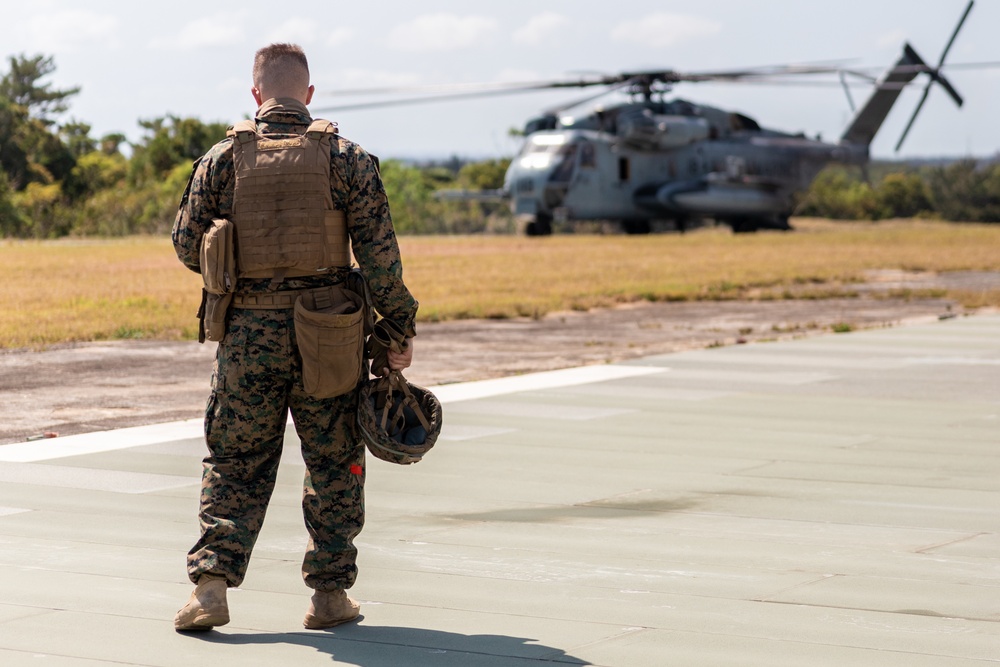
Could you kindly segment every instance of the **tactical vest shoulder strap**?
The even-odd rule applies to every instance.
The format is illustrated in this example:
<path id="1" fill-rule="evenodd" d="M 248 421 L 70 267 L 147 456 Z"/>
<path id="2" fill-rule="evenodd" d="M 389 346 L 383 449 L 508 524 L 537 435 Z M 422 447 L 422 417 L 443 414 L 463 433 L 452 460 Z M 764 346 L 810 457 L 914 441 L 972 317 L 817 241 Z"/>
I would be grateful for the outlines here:
<path id="1" fill-rule="evenodd" d="M 254 120 L 241 120 L 227 130 L 227 137 L 236 137 L 242 145 L 257 138 L 256 123 Z"/>
<path id="2" fill-rule="evenodd" d="M 315 119 L 311 123 L 306 132 L 310 139 L 319 139 L 325 134 L 331 134 L 336 135 L 339 131 L 337 125 L 330 121 L 322 119 Z"/>

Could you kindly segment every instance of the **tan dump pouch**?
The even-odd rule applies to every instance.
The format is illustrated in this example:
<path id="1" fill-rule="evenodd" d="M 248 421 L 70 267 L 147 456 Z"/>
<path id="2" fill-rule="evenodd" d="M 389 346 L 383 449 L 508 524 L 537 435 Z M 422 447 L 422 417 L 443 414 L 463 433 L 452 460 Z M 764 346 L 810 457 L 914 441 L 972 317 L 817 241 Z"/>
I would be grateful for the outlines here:
<path id="1" fill-rule="evenodd" d="M 213 294 L 205 289 L 203 293 L 203 300 L 199 315 L 201 331 L 199 333 L 199 342 L 209 341 L 220 342 L 224 339 L 226 333 L 228 318 L 227 318 L 229 307 L 233 299 L 233 293 L 221 294 Z"/>
<path id="2" fill-rule="evenodd" d="M 236 274 L 234 244 L 234 227 L 230 221 L 222 219 L 215 219 L 209 229 L 203 236 L 200 251 L 200 266 L 206 291 L 212 294 L 219 295 L 234 292 L 236 285 Z"/>
<path id="3" fill-rule="evenodd" d="M 342 395 L 356 388 L 361 380 L 364 363 L 364 302 L 360 294 L 338 287 L 309 290 L 298 297 L 294 306 L 294 318 L 296 342 L 302 361 L 303 382 L 306 393 L 315 398 L 329 398 Z"/>

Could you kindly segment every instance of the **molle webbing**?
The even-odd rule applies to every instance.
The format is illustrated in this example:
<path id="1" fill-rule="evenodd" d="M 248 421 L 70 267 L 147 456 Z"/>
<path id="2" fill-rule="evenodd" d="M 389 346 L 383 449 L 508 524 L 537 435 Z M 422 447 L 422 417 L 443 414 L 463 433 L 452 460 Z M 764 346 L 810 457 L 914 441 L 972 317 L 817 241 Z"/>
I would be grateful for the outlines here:
<path id="1" fill-rule="evenodd" d="M 330 167 L 331 141 L 336 131 L 331 122 L 318 120 L 313 122 L 304 135 L 263 136 L 257 134 L 252 120 L 239 123 L 228 134 L 234 138 L 234 158 L 236 170 L 233 216 L 236 232 L 239 276 L 252 278 L 282 278 L 314 275 L 349 265 L 351 260 L 345 212 L 334 210 L 330 185 Z"/>
<path id="2" fill-rule="evenodd" d="M 301 289 L 297 290 L 283 290 L 278 292 L 255 294 L 233 294 L 232 307 L 239 308 L 261 310 L 271 310 L 290 309 L 294 308 L 296 300 L 301 296 L 306 295 L 310 296 L 318 309 L 330 308 L 333 304 L 330 297 L 331 289 L 326 287 Z"/>

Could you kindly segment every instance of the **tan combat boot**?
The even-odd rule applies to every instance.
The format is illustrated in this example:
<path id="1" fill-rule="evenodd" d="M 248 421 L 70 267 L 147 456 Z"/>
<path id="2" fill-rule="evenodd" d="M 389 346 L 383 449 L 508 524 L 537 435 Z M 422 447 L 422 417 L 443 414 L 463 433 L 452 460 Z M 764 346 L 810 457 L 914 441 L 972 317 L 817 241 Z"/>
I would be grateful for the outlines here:
<path id="1" fill-rule="evenodd" d="M 177 612 L 174 622 L 176 631 L 196 631 L 209 630 L 216 626 L 220 626 L 229 623 L 230 619 L 226 597 L 228 584 L 225 578 L 207 577 L 202 576 L 199 581 L 187 604 Z"/>
<path id="2" fill-rule="evenodd" d="M 304 627 L 308 629 L 323 629 L 333 627 L 355 619 L 359 616 L 360 605 L 348 596 L 344 590 L 336 590 L 332 591 L 317 591 L 313 594 L 310 605 L 304 620 Z"/>

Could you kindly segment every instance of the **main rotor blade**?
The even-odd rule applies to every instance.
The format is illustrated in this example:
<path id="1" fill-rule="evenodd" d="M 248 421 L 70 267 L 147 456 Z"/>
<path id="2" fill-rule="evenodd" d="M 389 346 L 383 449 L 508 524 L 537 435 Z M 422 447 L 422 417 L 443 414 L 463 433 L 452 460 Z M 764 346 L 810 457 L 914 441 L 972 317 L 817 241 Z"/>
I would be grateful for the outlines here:
<path id="1" fill-rule="evenodd" d="M 594 95 L 590 95 L 584 98 L 574 100 L 546 110 L 544 113 L 547 115 L 557 115 L 567 110 L 594 100 L 619 90 L 629 85 L 632 81 L 625 81 L 620 83 L 611 85 L 606 89 Z"/>
<path id="2" fill-rule="evenodd" d="M 325 96 L 356 96 L 400 94 L 416 94 L 420 93 L 435 94 L 465 91 L 502 90 L 544 87 L 557 81 L 525 81 L 521 82 L 460 83 L 452 84 L 403 85 L 370 88 L 338 89 L 327 90 L 321 93 Z"/>
<path id="3" fill-rule="evenodd" d="M 491 97 L 521 93 L 535 92 L 546 89 L 546 87 L 527 87 L 498 90 L 472 91 L 463 93 L 457 93 L 431 96 L 372 101 L 352 104 L 323 106 L 315 108 L 315 112 L 348 111 L 439 102 L 445 101 Z"/>
<path id="4" fill-rule="evenodd" d="M 316 111 L 345 111 L 490 97 L 558 89 L 603 86 L 609 89 L 592 96 L 552 108 L 550 112 L 557 113 L 630 85 L 635 85 L 637 90 L 650 91 L 657 85 L 668 86 L 679 83 L 705 83 L 709 82 L 811 87 L 863 85 L 842 80 L 845 74 L 866 81 L 868 86 L 878 79 L 864 67 L 845 68 L 843 59 L 787 65 L 769 65 L 739 69 L 692 72 L 679 72 L 675 70 L 640 70 L 610 75 L 600 75 L 570 79 L 555 79 L 532 81 L 447 84 L 344 89 L 328 91 L 323 94 L 340 97 L 361 96 L 408 95 L 397 99 L 372 100 L 350 104 L 331 104 Z M 936 69 L 923 64 L 897 66 L 896 71 L 926 73 L 943 86 L 961 107 L 962 100 L 958 93 L 940 74 L 940 70 L 1000 67 L 1000 60 L 942 65 Z M 971 10 L 975 0 L 970 1 L 942 56 L 943 61 Z M 840 82 L 802 79 L 812 74 L 821 77 L 835 73 L 841 77 Z M 883 84 L 883 87 L 904 87 L 911 84 Z"/>
<path id="5" fill-rule="evenodd" d="M 579 88 L 595 86 L 614 86 L 631 82 L 645 81 L 666 83 L 710 81 L 715 80 L 738 80 L 751 77 L 815 74 L 824 74 L 840 71 L 841 67 L 825 64 L 831 60 L 822 62 L 791 65 L 771 65 L 735 70 L 708 71 L 685 73 L 672 70 L 643 70 L 575 79 L 555 79 L 535 81 L 393 86 L 366 88 L 338 89 L 327 91 L 323 94 L 342 97 L 351 96 L 373 96 L 397 94 L 478 94 L 482 92 L 501 93 L 566 88 Z"/>
<path id="6" fill-rule="evenodd" d="M 452 94 L 488 92 L 502 93 L 507 92 L 520 92 L 524 90 L 542 90 L 553 88 L 587 87 L 597 85 L 606 85 L 617 81 L 617 77 L 610 81 L 608 77 L 596 79 L 541 80 L 535 81 L 444 84 L 439 84 L 404 86 L 396 86 L 375 88 L 335 89 L 323 92 L 324 95 L 337 96 L 374 96 L 392 94 Z"/>

